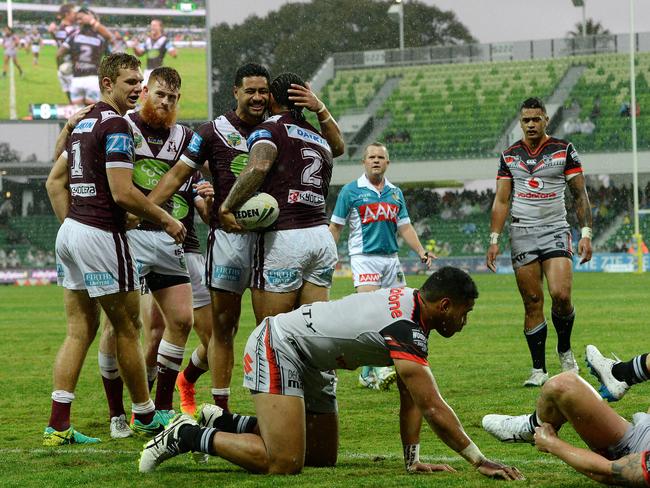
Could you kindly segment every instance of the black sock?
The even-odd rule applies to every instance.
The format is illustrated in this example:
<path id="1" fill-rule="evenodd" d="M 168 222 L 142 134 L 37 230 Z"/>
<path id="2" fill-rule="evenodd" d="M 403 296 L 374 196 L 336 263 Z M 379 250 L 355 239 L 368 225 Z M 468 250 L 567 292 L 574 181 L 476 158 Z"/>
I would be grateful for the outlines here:
<path id="1" fill-rule="evenodd" d="M 617 380 L 626 382 L 629 385 L 640 383 L 650 379 L 650 373 L 646 366 L 646 358 L 649 354 L 642 354 L 626 362 L 620 362 L 613 365 L 612 370 L 612 374 Z"/>
<path id="2" fill-rule="evenodd" d="M 552 312 L 552 321 L 557 332 L 558 344 L 557 349 L 558 353 L 564 353 L 571 349 L 571 337 L 572 329 L 575 317 L 575 308 L 568 316 L 562 316 L 558 315 L 554 312 Z"/>
<path id="3" fill-rule="evenodd" d="M 218 430 L 214 428 L 203 428 L 197 425 L 186 425 L 179 428 L 179 435 L 180 441 L 179 445 L 181 453 L 190 451 L 195 452 L 201 452 L 214 455 L 212 447 L 212 441 Z"/>
<path id="4" fill-rule="evenodd" d="M 540 427 L 541 426 L 538 421 L 536 411 L 533 411 L 529 418 L 529 423 L 530 429 L 533 433 L 534 432 L 536 427 Z"/>
<path id="5" fill-rule="evenodd" d="M 547 327 L 546 320 L 531 330 L 524 330 L 524 332 L 530 352 L 533 365 L 533 368 L 537 369 L 541 369 L 546 373 L 545 360 L 545 346 L 547 334 Z"/>
<path id="6" fill-rule="evenodd" d="M 214 427 L 221 431 L 240 434 L 243 433 L 253 433 L 257 425 L 257 418 L 253 416 L 248 416 L 229 413 L 224 411 L 223 414 L 214 421 L 212 427 Z"/>

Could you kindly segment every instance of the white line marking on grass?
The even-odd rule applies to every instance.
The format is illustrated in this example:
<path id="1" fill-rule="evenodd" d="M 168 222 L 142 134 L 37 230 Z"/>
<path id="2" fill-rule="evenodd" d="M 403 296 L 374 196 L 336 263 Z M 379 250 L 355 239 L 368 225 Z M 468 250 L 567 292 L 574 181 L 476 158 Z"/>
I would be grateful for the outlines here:
<path id="1" fill-rule="evenodd" d="M 0 455 L 5 454 L 78 454 L 82 453 L 96 455 L 96 454 L 107 455 L 113 454 L 128 455 L 139 455 L 141 450 L 127 450 L 84 447 L 74 448 L 65 448 L 53 447 L 51 448 L 0 448 Z M 361 459 L 370 460 L 377 458 L 381 460 L 388 460 L 392 461 L 397 460 L 401 461 L 402 457 L 392 453 L 366 453 L 341 451 L 339 454 L 339 459 L 344 460 L 346 459 L 355 460 Z M 540 456 L 539 458 L 533 459 L 511 458 L 499 458 L 499 461 L 507 464 L 520 465 L 532 465 L 536 464 L 555 465 L 561 465 L 565 464 L 558 459 L 550 456 Z M 455 462 L 463 459 L 458 456 L 441 456 L 435 457 L 427 456 L 423 456 L 422 460 L 426 462 L 445 463 Z"/>

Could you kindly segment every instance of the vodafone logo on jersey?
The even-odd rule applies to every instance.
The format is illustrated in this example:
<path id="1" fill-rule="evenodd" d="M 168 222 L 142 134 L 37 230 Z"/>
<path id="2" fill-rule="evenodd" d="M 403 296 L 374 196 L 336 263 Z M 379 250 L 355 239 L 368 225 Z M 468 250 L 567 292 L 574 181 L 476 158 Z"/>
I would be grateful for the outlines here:
<path id="1" fill-rule="evenodd" d="M 528 190 L 537 192 L 541 191 L 544 187 L 544 181 L 541 179 L 537 177 L 529 177 L 526 182 L 526 186 Z"/>
<path id="2" fill-rule="evenodd" d="M 377 202 L 379 203 L 374 203 L 363 205 L 359 207 L 359 212 L 362 224 L 366 224 L 381 221 L 386 221 L 397 222 L 398 211 L 399 209 L 398 205 L 386 202 Z"/>

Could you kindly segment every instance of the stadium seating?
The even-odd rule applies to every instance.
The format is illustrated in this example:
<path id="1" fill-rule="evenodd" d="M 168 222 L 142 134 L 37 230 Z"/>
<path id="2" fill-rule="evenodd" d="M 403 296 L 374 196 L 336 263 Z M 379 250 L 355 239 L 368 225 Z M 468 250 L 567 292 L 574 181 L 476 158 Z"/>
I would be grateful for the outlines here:
<path id="1" fill-rule="evenodd" d="M 326 84 L 321 93 L 322 98 L 337 116 L 363 111 L 388 78 L 399 78 L 398 86 L 375 114 L 379 118 L 390 117 L 390 123 L 381 138 L 391 145 L 391 155 L 394 159 L 409 160 L 491 157 L 495 146 L 515 115 L 520 102 L 528 96 L 549 97 L 570 66 L 587 66 L 584 72 L 567 99 L 567 108 L 575 99 L 581 108 L 580 119 L 590 116 L 595 99 L 600 98 L 601 114 L 596 121 L 594 134 L 572 134 L 571 138 L 582 151 L 620 151 L 630 147 L 630 118 L 619 116 L 619 106 L 629 99 L 629 58 L 623 54 L 604 54 L 547 60 L 393 67 L 341 70 Z M 639 127 L 644 127 L 650 120 L 650 91 L 647 84 L 650 79 L 650 53 L 639 53 L 637 57 L 637 101 L 641 108 Z M 639 148 L 650 148 L 650 132 L 639 130 Z"/>
<path id="2" fill-rule="evenodd" d="M 595 123 L 595 131 L 591 134 L 572 134 L 571 139 L 578 147 L 594 151 L 611 152 L 631 149 L 630 117 L 620 115 L 621 104 L 630 102 L 629 56 L 619 54 L 607 54 L 580 58 L 586 63 L 587 68 L 569 96 L 567 103 L 577 102 L 580 108 L 580 119 L 591 117 Z M 638 134 L 637 144 L 639 149 L 650 149 L 650 132 L 644 130 L 650 121 L 650 90 L 648 90 L 648 79 L 650 79 L 650 53 L 638 53 L 636 63 L 636 99 L 641 111 L 637 120 Z M 600 104 L 600 114 L 596 117 L 592 117 L 593 106 L 597 99 Z"/>

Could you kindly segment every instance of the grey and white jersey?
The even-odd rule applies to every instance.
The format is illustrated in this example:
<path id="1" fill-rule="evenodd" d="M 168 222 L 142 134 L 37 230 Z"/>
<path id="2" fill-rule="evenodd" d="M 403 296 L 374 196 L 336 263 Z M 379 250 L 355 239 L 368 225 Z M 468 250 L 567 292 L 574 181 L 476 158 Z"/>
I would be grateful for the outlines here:
<path id="1" fill-rule="evenodd" d="M 394 359 L 406 359 L 428 366 L 428 331 L 420 319 L 420 298 L 418 290 L 411 288 L 393 288 L 351 295 L 339 300 L 304 305 L 291 312 L 277 315 L 272 322 L 275 339 L 291 345 L 303 362 L 322 371 L 333 369 L 354 369 L 363 365 L 391 365 Z"/>
<path id="2" fill-rule="evenodd" d="M 512 207 L 511 212 L 512 219 L 511 225 L 517 227 L 551 226 L 568 227 L 564 198 L 567 181 L 583 172 L 578 153 L 570 142 L 551 137 L 533 152 L 521 139 L 503 152 L 500 158 L 497 179 L 513 179 Z"/>

